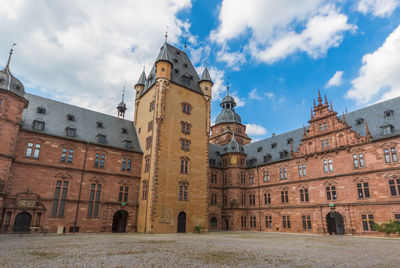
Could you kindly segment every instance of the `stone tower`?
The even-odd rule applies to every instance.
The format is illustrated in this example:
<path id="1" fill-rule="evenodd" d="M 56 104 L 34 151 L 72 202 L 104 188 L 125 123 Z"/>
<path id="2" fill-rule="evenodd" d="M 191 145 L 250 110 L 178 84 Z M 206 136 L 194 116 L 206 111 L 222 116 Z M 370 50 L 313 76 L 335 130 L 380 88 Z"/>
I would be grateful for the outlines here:
<path id="1" fill-rule="evenodd" d="M 136 85 L 135 122 L 144 153 L 139 196 L 139 209 L 137 223 L 138 232 L 151 233 L 161 233 L 192 232 L 197 225 L 204 230 L 208 232 L 207 209 L 208 139 L 210 120 L 210 107 L 212 88 L 212 82 L 206 68 L 201 80 L 185 52 L 165 42 L 149 75 L 142 73 Z"/>

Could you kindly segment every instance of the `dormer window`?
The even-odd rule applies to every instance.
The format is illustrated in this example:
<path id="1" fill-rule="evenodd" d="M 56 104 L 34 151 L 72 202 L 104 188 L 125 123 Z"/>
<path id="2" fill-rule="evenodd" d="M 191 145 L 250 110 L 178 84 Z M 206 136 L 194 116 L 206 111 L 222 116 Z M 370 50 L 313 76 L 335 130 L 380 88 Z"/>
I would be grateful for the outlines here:
<path id="1" fill-rule="evenodd" d="M 180 51 L 176 50 L 176 55 L 180 55 Z"/>
<path id="2" fill-rule="evenodd" d="M 257 152 L 262 152 L 262 147 L 258 147 L 257 150 Z"/>
<path id="3" fill-rule="evenodd" d="M 34 120 L 33 123 L 33 129 L 40 131 L 43 131 L 45 127 L 45 122 L 44 122 L 40 120 Z"/>
<path id="4" fill-rule="evenodd" d="M 394 116 L 393 115 L 393 110 L 386 110 L 384 113 L 384 117 L 386 118 Z"/>
<path id="5" fill-rule="evenodd" d="M 175 57 L 173 60 L 174 63 L 178 63 L 178 61 Z"/>
<path id="6" fill-rule="evenodd" d="M 97 123 L 96 121 L 97 128 L 103 128 L 104 126 L 102 122 L 98 121 Z"/>
<path id="7" fill-rule="evenodd" d="M 184 62 L 183 67 L 187 68 L 189 66 L 187 65 L 189 64 L 185 63 Z"/>
<path id="8" fill-rule="evenodd" d="M 174 69 L 175 73 L 178 74 L 179 74 L 179 70 L 178 69 Z"/>
<path id="9" fill-rule="evenodd" d="M 382 129 L 382 135 L 388 135 L 392 134 L 392 125 L 388 124 L 390 125 L 385 125 L 381 127 Z"/>
<path id="10" fill-rule="evenodd" d="M 186 76 L 182 76 L 183 84 L 186 86 L 190 86 L 190 78 Z"/>
<path id="11" fill-rule="evenodd" d="M 37 113 L 40 114 L 46 114 L 46 109 L 43 107 L 37 107 Z"/>
<path id="12" fill-rule="evenodd" d="M 75 116 L 71 114 L 68 114 L 67 116 L 67 120 L 70 121 L 75 121 Z"/>
<path id="13" fill-rule="evenodd" d="M 106 138 L 107 136 L 102 134 L 98 134 L 97 136 L 97 140 L 99 143 L 103 143 L 103 144 L 107 142 Z"/>
<path id="14" fill-rule="evenodd" d="M 264 163 L 269 162 L 272 158 L 273 157 L 269 154 L 268 154 L 264 156 Z"/>
<path id="15" fill-rule="evenodd" d="M 288 153 L 285 149 L 284 151 L 280 152 L 280 159 L 282 159 L 288 157 Z"/>
<path id="16" fill-rule="evenodd" d="M 362 125 L 364 123 L 364 119 L 363 118 L 359 118 L 357 119 L 356 120 L 356 125 Z"/>
<path id="17" fill-rule="evenodd" d="M 129 131 L 125 128 L 122 128 L 121 131 L 123 134 L 127 134 L 128 132 Z"/>
<path id="18" fill-rule="evenodd" d="M 293 139 L 292 138 L 288 138 L 287 140 L 287 144 L 290 145 L 293 141 Z"/>
<path id="19" fill-rule="evenodd" d="M 77 136 L 76 135 L 76 130 L 75 128 L 67 127 L 66 130 L 66 136 L 73 137 Z"/>
<path id="20" fill-rule="evenodd" d="M 126 140 L 124 141 L 125 145 L 125 148 L 128 149 L 132 149 L 133 148 L 132 143 L 132 141 L 130 140 Z"/>
<path id="21" fill-rule="evenodd" d="M 271 146 L 272 150 L 273 149 L 277 147 L 277 143 L 272 143 Z"/>

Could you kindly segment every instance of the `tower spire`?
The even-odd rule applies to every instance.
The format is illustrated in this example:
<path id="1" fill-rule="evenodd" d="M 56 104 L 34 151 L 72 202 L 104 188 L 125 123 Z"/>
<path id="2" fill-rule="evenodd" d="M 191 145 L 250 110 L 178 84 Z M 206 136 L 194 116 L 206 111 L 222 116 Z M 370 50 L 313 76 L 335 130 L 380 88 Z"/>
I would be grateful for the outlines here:
<path id="1" fill-rule="evenodd" d="M 228 77 L 227 80 L 228 80 L 227 83 L 227 96 L 229 96 L 229 92 L 230 82 L 230 77 Z"/>
<path id="2" fill-rule="evenodd" d="M 313 99 L 314 109 L 316 108 L 316 104 L 315 99 Z"/>
<path id="3" fill-rule="evenodd" d="M 16 43 L 13 43 L 9 53 L 9 55 L 7 63 L 5 69 L 9 69 L 9 67 L 11 59 L 14 49 L 14 48 L 16 45 Z"/>
<path id="4" fill-rule="evenodd" d="M 303 137 L 306 137 L 306 130 L 304 124 L 303 125 Z"/>
<path id="5" fill-rule="evenodd" d="M 318 90 L 318 101 L 319 105 L 322 104 L 322 99 L 320 94 L 320 90 Z"/>
<path id="6" fill-rule="evenodd" d="M 330 101 L 330 106 L 331 112 L 333 112 L 333 108 L 332 101 Z"/>
<path id="7" fill-rule="evenodd" d="M 168 32 L 169 26 L 166 26 L 165 40 L 165 43 L 167 43 L 168 36 Z"/>
<path id="8" fill-rule="evenodd" d="M 325 93 L 325 105 L 328 105 L 327 97 Z"/>

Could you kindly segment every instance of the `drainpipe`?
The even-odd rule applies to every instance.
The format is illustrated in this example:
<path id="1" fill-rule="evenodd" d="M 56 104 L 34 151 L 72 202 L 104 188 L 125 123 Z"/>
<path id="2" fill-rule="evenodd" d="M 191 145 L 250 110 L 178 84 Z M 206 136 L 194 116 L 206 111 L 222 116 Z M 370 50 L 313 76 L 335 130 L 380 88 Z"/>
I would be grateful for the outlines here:
<path id="1" fill-rule="evenodd" d="M 77 222 L 79 210 L 79 206 L 81 198 L 82 187 L 83 183 L 84 174 L 86 166 L 87 154 L 88 152 L 89 142 L 86 143 L 86 148 L 85 153 L 83 166 L 81 174 L 81 178 L 79 191 L 77 205 L 75 217 L 74 224 L 73 233 L 75 233 L 76 229 Z"/>
<path id="2" fill-rule="evenodd" d="M 258 197 L 259 195 L 258 202 L 259 218 L 259 231 L 261 231 L 262 222 L 261 217 L 261 202 L 260 187 L 260 183 L 259 170 L 258 163 L 256 166 L 258 182 Z"/>

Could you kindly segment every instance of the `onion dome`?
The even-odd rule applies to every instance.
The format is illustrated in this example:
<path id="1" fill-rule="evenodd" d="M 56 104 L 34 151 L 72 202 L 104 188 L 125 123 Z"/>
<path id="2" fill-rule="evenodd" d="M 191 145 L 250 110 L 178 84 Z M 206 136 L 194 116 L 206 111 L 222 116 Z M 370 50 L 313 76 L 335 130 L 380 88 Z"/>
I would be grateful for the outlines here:
<path id="1" fill-rule="evenodd" d="M 9 67 L 11 58 L 13 51 L 11 48 L 7 64 L 6 65 L 1 71 L 0 69 L 0 89 L 6 90 L 11 92 L 20 97 L 24 98 L 25 93 L 23 84 L 16 78 L 11 74 Z"/>
<path id="2" fill-rule="evenodd" d="M 242 124 L 241 119 L 241 118 L 235 111 L 236 104 L 233 97 L 232 97 L 228 95 L 222 99 L 220 106 L 222 107 L 222 111 L 221 112 L 217 117 L 215 121 L 215 124 L 224 123 L 235 123 Z"/>

